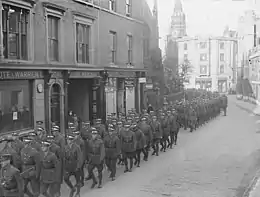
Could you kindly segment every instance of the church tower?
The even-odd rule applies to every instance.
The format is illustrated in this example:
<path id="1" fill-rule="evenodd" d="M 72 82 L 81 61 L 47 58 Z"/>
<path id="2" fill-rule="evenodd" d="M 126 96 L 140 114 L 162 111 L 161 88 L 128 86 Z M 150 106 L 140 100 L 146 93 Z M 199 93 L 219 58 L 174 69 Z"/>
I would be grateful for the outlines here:
<path id="1" fill-rule="evenodd" d="M 182 5 L 181 0 L 175 0 L 175 3 L 173 15 L 172 14 L 171 20 L 170 33 L 171 37 L 176 39 L 179 38 L 183 37 L 187 35 L 186 30 L 186 18 Z"/>

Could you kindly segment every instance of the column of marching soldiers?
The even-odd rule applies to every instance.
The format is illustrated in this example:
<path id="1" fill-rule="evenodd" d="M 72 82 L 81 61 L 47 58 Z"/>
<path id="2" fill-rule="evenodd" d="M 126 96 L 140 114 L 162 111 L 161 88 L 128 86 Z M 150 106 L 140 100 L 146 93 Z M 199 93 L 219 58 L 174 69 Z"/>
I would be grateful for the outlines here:
<path id="1" fill-rule="evenodd" d="M 122 165 L 125 173 L 132 171 L 134 166 L 140 167 L 141 159 L 147 162 L 150 155 L 159 156 L 160 152 L 164 152 L 169 148 L 171 149 L 177 142 L 180 127 L 189 128 L 191 132 L 195 130 L 220 114 L 222 108 L 226 116 L 227 97 L 215 93 L 210 96 L 204 95 L 189 102 L 184 100 L 179 102 L 175 102 L 170 105 L 166 103 L 163 108 L 156 111 L 150 111 L 148 114 L 145 110 L 139 115 L 134 109 L 128 112 L 127 117 L 121 114 L 117 117 L 113 114 L 108 117 L 106 123 L 102 124 L 101 119 L 97 119 L 92 127 L 89 122 L 83 123 L 82 129 L 79 130 L 74 127 L 74 123 L 69 123 L 69 133 L 65 136 L 60 133 L 60 128 L 54 125 L 50 133 L 46 134 L 45 130 L 41 127 L 36 128 L 34 132 L 23 134 L 14 133 L 10 136 L 2 137 L 0 142 L 4 144 L 4 147 L 0 153 L 1 168 L 0 173 L 0 196 L 7 197 L 7 196 L 20 197 L 26 196 L 35 197 L 42 195 L 48 197 L 53 197 L 60 196 L 61 185 L 64 183 L 70 188 L 70 197 L 75 196 L 80 196 L 80 190 L 84 185 L 85 181 L 92 181 L 91 188 L 97 187 L 102 188 L 102 173 L 105 165 L 110 174 L 111 181 L 115 181 L 117 166 Z M 75 176 L 75 181 L 70 181 L 71 176 Z M 84 168 L 88 172 L 85 177 Z"/>

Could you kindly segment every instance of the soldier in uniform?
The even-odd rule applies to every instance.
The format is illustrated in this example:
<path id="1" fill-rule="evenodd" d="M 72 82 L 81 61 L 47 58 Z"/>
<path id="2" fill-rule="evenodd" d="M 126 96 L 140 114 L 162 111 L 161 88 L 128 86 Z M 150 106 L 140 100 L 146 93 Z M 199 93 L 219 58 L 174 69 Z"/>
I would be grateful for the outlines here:
<path id="1" fill-rule="evenodd" d="M 115 133 L 119 139 L 121 138 L 121 134 L 123 131 L 124 130 L 123 123 L 120 119 L 117 123 L 117 126 L 115 128 Z M 119 164 L 124 165 L 124 161 L 123 157 L 121 153 L 121 151 L 120 151 L 118 155 L 118 163 L 116 164 L 121 165 Z M 119 149 L 121 150 L 121 148 Z"/>
<path id="2" fill-rule="evenodd" d="M 81 185 L 84 186 L 84 181 L 85 177 L 84 172 L 84 166 L 86 158 L 86 154 L 85 143 L 83 139 L 81 138 L 80 133 L 79 131 L 75 131 L 73 134 L 75 135 L 74 142 L 80 147 L 81 153 L 81 157 L 82 157 L 81 161 L 82 163 L 80 164 L 81 168 L 80 166 L 81 174 L 80 172 Z"/>
<path id="3" fill-rule="evenodd" d="M 102 173 L 104 165 L 105 154 L 105 150 L 103 140 L 98 137 L 98 131 L 95 129 L 93 129 L 92 132 L 92 138 L 89 142 L 89 163 L 88 168 L 89 178 L 87 179 L 91 179 L 92 177 L 93 182 L 91 188 L 94 188 L 97 183 L 97 181 L 93 171 L 96 167 L 98 171 L 98 188 L 101 188 L 102 186 Z"/>
<path id="4" fill-rule="evenodd" d="M 151 121 L 150 125 L 153 135 L 153 142 L 152 147 L 154 151 L 153 151 L 152 155 L 160 156 L 159 155 L 159 144 L 162 137 L 162 131 L 160 123 L 158 121 L 156 116 L 153 116 L 152 119 L 152 123 Z"/>
<path id="5" fill-rule="evenodd" d="M 169 117 L 166 117 L 164 113 L 162 113 L 161 116 L 161 120 L 160 122 L 162 130 L 162 138 L 160 143 L 161 145 L 161 151 L 164 151 L 165 153 L 167 146 L 167 142 L 170 134 L 170 130 Z"/>
<path id="6" fill-rule="evenodd" d="M 125 128 L 121 134 L 121 138 L 120 140 L 121 142 L 122 152 L 124 160 L 125 168 L 124 172 L 130 172 L 132 171 L 133 163 L 133 159 L 135 155 L 136 147 L 136 138 L 135 133 L 130 130 L 130 123 L 128 122 L 126 122 L 124 126 Z M 128 166 L 128 158 L 130 161 L 130 169 Z"/>
<path id="7" fill-rule="evenodd" d="M 0 156 L 1 167 L 0 172 L 0 190 L 1 188 L 0 195 L 2 197 L 24 197 L 23 182 L 22 178 L 20 175 L 20 171 L 16 168 L 10 163 L 12 158 L 11 154 L 5 151 L 1 151 Z"/>
<path id="8" fill-rule="evenodd" d="M 82 163 L 82 156 L 80 148 L 74 141 L 73 143 L 74 137 L 75 136 L 69 135 L 67 138 L 67 145 L 65 145 L 65 153 L 64 158 L 65 156 L 64 169 L 65 170 L 64 177 L 64 181 L 71 190 L 70 193 L 70 197 L 73 197 L 75 192 L 78 197 L 80 193 L 81 183 L 81 178 L 80 180 L 81 174 L 81 166 L 80 166 Z M 76 180 L 76 184 L 74 187 L 72 184 L 69 177 L 74 176 Z"/>
<path id="9" fill-rule="evenodd" d="M 98 130 L 99 134 L 101 137 L 103 139 L 106 132 L 106 128 L 105 127 L 102 123 L 101 119 L 96 119 L 95 126 L 96 129 Z"/>
<path id="10" fill-rule="evenodd" d="M 138 167 L 140 167 L 141 153 L 143 153 L 145 158 L 146 157 L 147 157 L 145 149 L 144 150 L 145 144 L 145 137 L 143 132 L 138 128 L 136 123 L 133 123 L 132 126 L 131 130 L 135 133 L 136 139 L 136 148 L 135 161 L 135 165 Z"/>
<path id="11" fill-rule="evenodd" d="M 168 145 L 171 149 L 174 143 L 175 146 L 177 143 L 178 136 L 180 125 L 178 122 L 178 117 L 177 113 L 173 108 L 173 110 L 168 112 L 169 116 L 170 132 L 170 144 Z"/>
<path id="12" fill-rule="evenodd" d="M 41 160 L 41 166 L 40 181 L 41 185 L 40 189 L 40 193 L 46 197 L 54 197 L 55 195 L 56 194 L 51 192 L 56 192 L 50 188 L 52 185 L 57 183 L 57 176 L 54 176 L 57 174 L 56 171 L 58 167 L 57 165 L 58 163 L 58 159 L 54 153 L 50 151 L 49 146 L 50 148 L 51 143 L 50 143 L 46 141 L 42 142 L 43 157 Z"/>
<path id="13" fill-rule="evenodd" d="M 31 146 L 32 139 L 29 137 L 24 137 L 23 141 L 25 145 L 21 152 L 22 172 L 21 176 L 23 177 L 24 181 L 24 193 L 28 195 L 30 197 L 38 196 L 40 192 L 40 180 L 39 182 L 40 174 L 41 163 L 40 160 L 40 153 L 35 149 Z M 29 182 L 32 190 L 32 193 L 29 191 L 28 186 Z"/>
<path id="14" fill-rule="evenodd" d="M 228 96 L 225 95 L 221 96 L 221 108 L 222 108 L 224 112 L 224 116 L 226 116 L 228 101 L 227 97 Z"/>
<path id="15" fill-rule="evenodd" d="M 145 151 L 144 160 L 147 161 L 148 159 L 150 149 L 152 141 L 153 136 L 151 128 L 149 124 L 147 124 L 147 120 L 148 121 L 146 117 L 143 117 L 141 120 L 140 124 L 138 125 L 140 130 L 144 133 L 145 140 L 144 145 L 145 145 L 144 149 Z"/>
<path id="16" fill-rule="evenodd" d="M 108 135 L 106 135 L 104 139 L 105 155 L 105 160 L 106 166 L 107 166 L 109 171 L 111 172 L 109 177 L 114 181 L 115 180 L 116 170 L 116 164 L 118 156 L 120 153 L 121 148 L 120 141 L 118 137 L 113 128 L 109 127 L 111 128 L 108 128 Z"/>

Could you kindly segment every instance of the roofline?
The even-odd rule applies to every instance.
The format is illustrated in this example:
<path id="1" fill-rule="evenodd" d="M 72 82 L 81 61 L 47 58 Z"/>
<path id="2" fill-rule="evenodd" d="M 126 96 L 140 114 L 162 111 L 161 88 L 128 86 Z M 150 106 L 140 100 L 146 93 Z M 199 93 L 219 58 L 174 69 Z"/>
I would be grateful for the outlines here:
<path id="1" fill-rule="evenodd" d="M 234 42 L 238 41 L 238 38 L 229 37 L 221 36 L 217 36 L 211 37 L 211 36 L 209 37 L 186 37 L 180 38 L 175 41 L 180 42 L 194 41 L 192 40 L 197 41 L 213 40 L 231 41 L 235 41 Z"/>

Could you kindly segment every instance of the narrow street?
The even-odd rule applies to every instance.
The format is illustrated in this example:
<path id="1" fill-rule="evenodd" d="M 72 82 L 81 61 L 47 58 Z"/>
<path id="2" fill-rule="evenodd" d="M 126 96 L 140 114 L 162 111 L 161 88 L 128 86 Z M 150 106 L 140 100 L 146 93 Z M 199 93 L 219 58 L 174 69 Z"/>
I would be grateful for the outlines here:
<path id="1" fill-rule="evenodd" d="M 187 131 L 181 130 L 178 144 L 173 150 L 169 150 L 158 157 L 151 157 L 149 161 L 142 164 L 140 168 L 136 169 L 131 173 L 123 174 L 121 169 L 119 169 L 120 176 L 113 182 L 106 182 L 102 189 L 89 190 L 90 183 L 85 186 L 81 196 L 92 197 L 106 197 L 110 196 L 117 197 L 140 197 L 157 196 L 192 197 L 226 197 L 241 196 L 255 172 L 254 171 L 256 166 L 259 162 L 260 154 L 257 152 L 260 147 L 260 136 L 256 131 L 256 121 L 257 117 L 253 116 L 237 107 L 233 101 L 229 101 L 228 116 L 221 116 L 206 125 L 193 133 Z"/>

